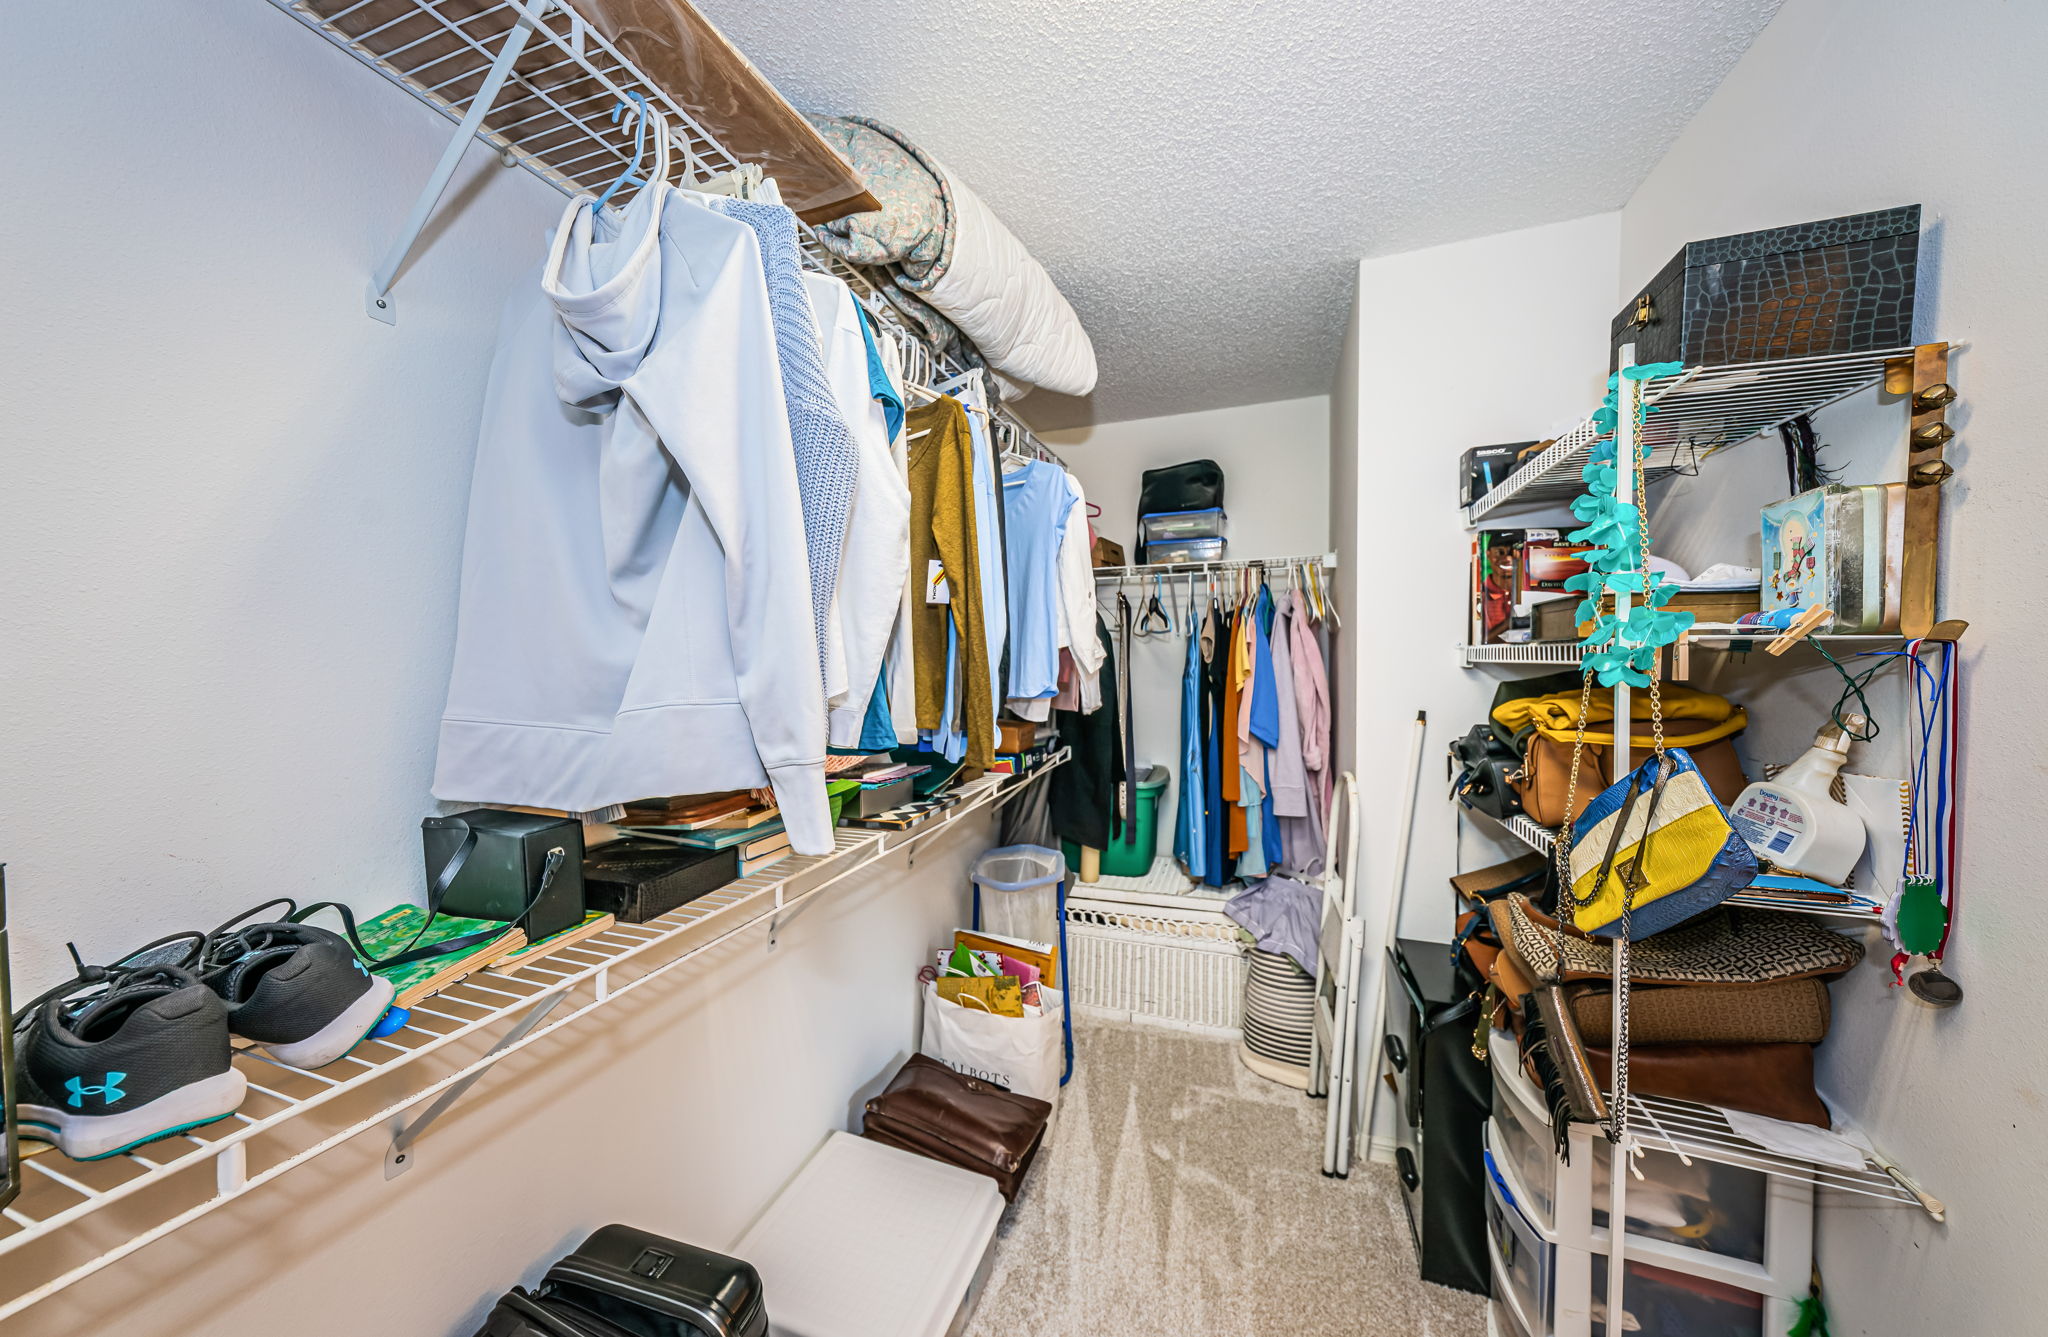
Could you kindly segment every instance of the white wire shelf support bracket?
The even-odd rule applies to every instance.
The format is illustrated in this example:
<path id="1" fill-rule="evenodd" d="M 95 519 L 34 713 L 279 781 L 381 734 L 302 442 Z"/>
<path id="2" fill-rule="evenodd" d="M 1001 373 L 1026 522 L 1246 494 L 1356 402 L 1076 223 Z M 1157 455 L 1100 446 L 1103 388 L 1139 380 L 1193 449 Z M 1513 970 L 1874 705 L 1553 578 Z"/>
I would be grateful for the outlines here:
<path id="1" fill-rule="evenodd" d="M 908 832 L 837 828 L 831 854 L 794 857 L 642 924 L 620 924 L 507 974 L 484 971 L 449 986 L 414 1006 L 407 1024 L 317 1071 L 299 1069 L 248 1050 L 234 1059 L 251 1087 L 242 1109 L 222 1121 L 96 1162 L 73 1162 L 52 1151 L 24 1158 L 22 1195 L 0 1212 L 0 1257 L 14 1256 L 0 1270 L 0 1323 L 356 1137 L 379 1127 L 396 1130 L 387 1157 L 387 1177 L 416 1164 L 424 1131 L 494 1066 L 759 925 L 773 935 L 782 916 L 871 864 L 958 829 L 963 819 L 1001 807 L 1069 758 L 1064 748 L 1023 777 L 993 776 L 974 782 L 961 803 Z M 45 1270 L 19 1260 L 43 1261 L 45 1245 L 62 1264 Z M 349 1100 L 318 1122 L 310 1116 L 340 1100 Z M 480 1052 L 470 1051 L 502 1026 L 498 1039 Z M 195 1191 L 211 1166 L 212 1193 Z M 418 1068 L 438 1054 L 446 1071 Z M 104 1217 L 99 1214 L 124 1201 L 132 1206 Z M 409 1110 L 434 1102 L 408 1122 Z"/>

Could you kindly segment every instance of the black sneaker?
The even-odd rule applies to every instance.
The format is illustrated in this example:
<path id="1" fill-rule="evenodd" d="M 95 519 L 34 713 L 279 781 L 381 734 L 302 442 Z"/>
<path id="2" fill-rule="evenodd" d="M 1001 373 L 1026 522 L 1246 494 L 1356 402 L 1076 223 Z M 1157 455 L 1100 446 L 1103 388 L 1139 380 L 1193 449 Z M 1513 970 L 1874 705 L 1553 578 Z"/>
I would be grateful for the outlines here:
<path id="1" fill-rule="evenodd" d="M 286 921 L 262 922 L 235 929 L 232 921 L 208 937 L 200 975 L 227 1004 L 231 1032 L 256 1043 L 281 1063 L 300 1068 L 319 1068 L 345 1055 L 366 1037 L 387 1010 L 396 989 L 390 980 L 372 975 L 341 936 L 313 925 Z M 272 908 L 266 904 L 250 914 Z"/>
<path id="2" fill-rule="evenodd" d="M 80 967 L 79 978 L 31 1002 L 16 1018 L 16 1064 L 21 1085 L 18 1112 L 21 1135 L 51 1143 L 76 1160 L 97 1160 L 226 1117 L 240 1106 L 247 1086 L 244 1076 L 232 1067 L 226 1004 L 197 977 L 176 964 L 152 964 L 133 967 Z"/>

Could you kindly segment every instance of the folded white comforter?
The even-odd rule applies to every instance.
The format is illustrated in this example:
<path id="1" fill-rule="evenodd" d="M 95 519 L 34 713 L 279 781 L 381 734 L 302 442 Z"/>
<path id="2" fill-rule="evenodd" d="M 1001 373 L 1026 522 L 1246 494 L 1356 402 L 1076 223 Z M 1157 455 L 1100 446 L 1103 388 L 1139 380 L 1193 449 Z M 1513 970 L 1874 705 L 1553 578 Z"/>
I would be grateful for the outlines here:
<path id="1" fill-rule="evenodd" d="M 892 128 L 867 118 L 812 117 L 823 134 L 859 169 L 884 209 L 834 220 L 820 229 L 821 242 L 854 264 L 896 264 L 896 286 L 949 320 L 1006 382 L 1082 396 L 1094 389 L 1097 373 L 1091 340 L 1050 275 L 980 198 L 954 175 Z"/>

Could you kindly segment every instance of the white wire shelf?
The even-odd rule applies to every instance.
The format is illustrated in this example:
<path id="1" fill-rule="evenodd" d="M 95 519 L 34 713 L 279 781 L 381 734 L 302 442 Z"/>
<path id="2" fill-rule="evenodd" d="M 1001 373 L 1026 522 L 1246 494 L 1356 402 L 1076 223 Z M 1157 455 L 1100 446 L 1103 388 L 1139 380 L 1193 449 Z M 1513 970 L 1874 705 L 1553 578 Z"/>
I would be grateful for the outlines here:
<path id="1" fill-rule="evenodd" d="M 317 1071 L 293 1068 L 250 1050 L 233 1061 L 249 1080 L 249 1095 L 239 1111 L 220 1122 L 101 1161 L 75 1162 L 52 1149 L 24 1159 L 22 1195 L 0 1212 L 0 1257 L 14 1254 L 0 1270 L 0 1322 L 365 1132 L 395 1123 L 408 1109 L 485 1073 L 498 1061 L 586 1017 L 732 937 L 783 914 L 882 858 L 906 850 L 1006 801 L 1070 758 L 1063 748 L 1026 776 L 987 776 L 968 785 L 962 802 L 908 832 L 837 828 L 832 854 L 793 857 L 643 924 L 622 924 L 505 975 L 487 972 L 456 983 L 414 1006 L 408 1024 Z"/>
<path id="2" fill-rule="evenodd" d="M 1837 918 L 1868 924 L 1881 922 L 1884 904 L 1869 896 L 1850 890 L 1842 891 L 1843 901 L 1818 901 L 1797 894 L 1752 887 L 1736 892 L 1724 904 L 1752 909 L 1801 914 L 1822 918 Z M 1465 805 L 1460 805 L 1506 829 L 1533 850 L 1548 855 L 1553 851 L 1556 831 L 1535 822 L 1525 814 L 1518 813 L 1504 820 Z"/>
<path id="3" fill-rule="evenodd" d="M 1887 364 L 1914 356 L 1911 347 L 1690 369 L 1644 382 L 1644 400 L 1651 407 L 1641 433 L 1646 485 L 1677 473 L 1689 473 L 1704 458 L 1883 381 Z M 1581 472 L 1591 446 L 1612 434 L 1597 428 L 1589 417 L 1558 438 L 1551 447 L 1465 508 L 1467 525 L 1474 525 L 1500 506 L 1567 502 L 1583 491 Z"/>
<path id="4" fill-rule="evenodd" d="M 1946 1211 L 1937 1201 L 1927 1198 L 1900 1172 L 1895 1174 L 1868 1157 L 1860 1168 L 1813 1163 L 1774 1152 L 1735 1134 L 1721 1108 L 1664 1097 L 1633 1094 L 1629 1097 L 1631 1112 L 1630 1133 L 1642 1146 L 1745 1168 L 1782 1178 L 1812 1183 L 1817 1189 L 1848 1193 L 1926 1210 L 1940 1220 Z M 1607 1232 L 1595 1227 L 1596 1238 Z"/>
<path id="5" fill-rule="evenodd" d="M 1497 643 L 1478 645 L 1465 644 L 1458 647 L 1461 663 L 1465 668 L 1481 663 L 1535 664 L 1577 666 L 1582 662 L 1585 651 L 1581 642 L 1556 642 Z"/>
<path id="6" fill-rule="evenodd" d="M 1864 1163 L 1858 1167 L 1822 1164 L 1772 1151 L 1735 1133 L 1720 1107 L 1667 1097 L 1630 1092 L 1630 1135 L 1644 1148 L 1731 1165 L 1788 1180 L 1811 1184 L 1817 1189 L 1852 1194 L 1927 1211 L 1937 1219 L 1944 1219 L 1946 1206 L 1926 1194 L 1903 1171 L 1885 1168 L 1889 1162 L 1864 1148 Z M 1549 1107 L 1520 1063 L 1511 1060 L 1492 1065 L 1494 1073 L 1519 1086 L 1523 1102 L 1540 1111 Z M 1517 1041 L 1505 1031 L 1493 1030 L 1489 1044 L 1512 1056 Z M 1603 1251 L 1609 1234 L 1606 1227 L 1592 1227 L 1594 1245 Z"/>

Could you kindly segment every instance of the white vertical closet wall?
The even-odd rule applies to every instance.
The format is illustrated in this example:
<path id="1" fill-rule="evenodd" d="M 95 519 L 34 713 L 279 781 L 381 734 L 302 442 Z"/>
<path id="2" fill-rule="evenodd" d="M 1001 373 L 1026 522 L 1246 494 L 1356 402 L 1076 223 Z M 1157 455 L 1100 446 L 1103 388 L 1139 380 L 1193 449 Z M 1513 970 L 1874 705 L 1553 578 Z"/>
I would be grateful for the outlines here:
<path id="1" fill-rule="evenodd" d="M 8 537 L 4 684 L 10 722 L 0 764 L 15 981 L 23 997 L 62 977 L 65 938 L 100 957 L 175 928 L 206 928 L 272 894 L 339 898 L 374 911 L 418 890 L 418 841 L 445 687 L 477 417 L 504 299 L 534 275 L 563 197 L 476 147 L 401 276 L 404 318 L 395 328 L 364 316 L 362 288 L 451 132 L 446 121 L 264 3 L 185 5 L 109 0 L 89 7 L 23 6 L 0 47 L 0 76 L 15 111 L 0 240 L 10 258 L 0 339 L 9 386 L 0 523 Z M 5 1322 L 8 1337 L 55 1337 L 114 1328 L 141 1337 L 351 1337 L 362 1332 L 469 1332 L 488 1298 L 605 1221 L 628 1220 L 715 1247 L 729 1243 L 832 1128 L 842 1126 L 915 1044 L 915 990 L 903 984 L 905 945 L 941 941 L 965 913 L 966 865 L 994 836 L 982 820 L 849 882 L 783 924 L 772 952 L 757 929 L 612 1006 L 602 1027 L 547 1040 L 506 1061 L 421 1141 L 417 1170 L 387 1184 L 383 1138 L 369 1133 Z M 5 1259 L 8 1275 L 82 1261 L 23 1249 Z"/>
<path id="2" fill-rule="evenodd" d="M 1448 942 L 1452 929 L 1450 874 L 1524 851 L 1480 822 L 1459 823 L 1444 795 L 1443 757 L 1450 740 L 1484 717 L 1496 682 L 1520 669 L 1459 669 L 1455 648 L 1465 637 L 1468 534 L 1454 500 L 1457 457 L 1471 445 L 1538 438 L 1568 427 L 1598 403 L 1607 325 L 1615 307 L 1618 216 L 1611 213 L 1361 262 L 1333 421 L 1347 428 L 1332 435 L 1332 545 L 1340 557 L 1339 599 L 1347 633 L 1338 638 L 1336 753 L 1339 767 L 1359 774 L 1361 811 L 1360 912 L 1368 924 L 1380 922 L 1389 888 L 1408 736 L 1418 709 L 1429 717 L 1400 932 L 1405 937 Z M 1368 959 L 1361 998 L 1382 987 L 1380 960 Z M 1393 1127 L 1386 1109 L 1374 1127 Z M 1370 1150 L 1391 1156 L 1390 1140 Z"/>
<path id="3" fill-rule="evenodd" d="M 1103 514 L 1094 521 L 1096 532 L 1123 545 L 1130 560 L 1135 560 L 1135 514 L 1143 471 L 1205 457 L 1216 460 L 1225 473 L 1225 499 L 1229 520 L 1227 558 L 1236 559 L 1313 554 L 1328 552 L 1329 397 L 1314 397 L 1111 423 L 1044 433 L 1042 438 L 1062 459 Z M 1137 765 L 1165 765 L 1170 779 L 1160 798 L 1157 852 L 1171 855 L 1178 789 L 1181 689 L 1187 641 L 1182 633 L 1133 640 L 1131 679 Z M 1151 582 L 1130 581 L 1121 587 L 1139 609 L 1154 589 Z M 1185 577 L 1164 582 L 1176 608 L 1184 606 L 1188 583 Z M 1098 598 L 1113 612 L 1117 585 L 1098 584 Z M 1350 577 L 1340 568 L 1331 583 L 1341 589 Z"/>

